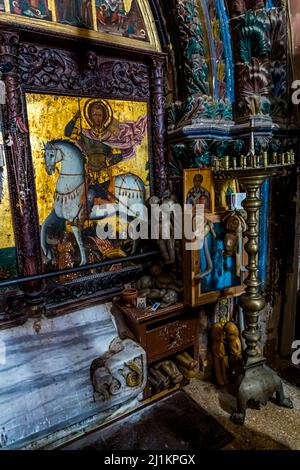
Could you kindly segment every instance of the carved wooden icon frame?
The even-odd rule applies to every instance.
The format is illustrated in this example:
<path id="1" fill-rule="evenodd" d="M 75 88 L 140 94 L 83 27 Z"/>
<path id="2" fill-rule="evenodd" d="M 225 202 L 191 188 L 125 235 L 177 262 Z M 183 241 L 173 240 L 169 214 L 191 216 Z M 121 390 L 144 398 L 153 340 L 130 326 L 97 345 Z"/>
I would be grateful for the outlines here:
<path id="1" fill-rule="evenodd" d="M 128 48 L 100 42 L 87 41 L 70 35 L 34 30 L 26 25 L 9 25 L 0 18 L 0 67 L 10 66 L 3 76 L 7 92 L 7 104 L 3 109 L 3 125 L 6 143 L 5 149 L 17 251 L 18 271 L 20 276 L 28 276 L 43 273 L 34 171 L 32 160 L 26 104 L 26 93 L 77 96 L 84 98 L 93 98 L 141 101 L 147 102 L 149 113 L 149 142 L 153 192 L 161 196 L 167 187 L 167 171 L 165 157 L 164 89 L 163 91 L 165 55 L 157 52 Z M 122 283 L 122 273 L 114 272 L 96 278 L 93 274 L 79 279 L 71 283 L 48 283 L 43 286 L 39 283 L 28 285 L 29 293 L 44 290 L 44 298 L 53 306 L 75 302 L 82 298 L 87 299 L 100 298 L 105 291 L 105 299 L 114 285 Z M 124 279 L 128 281 L 130 276 L 129 269 L 125 268 Z"/>
<path id="2" fill-rule="evenodd" d="M 236 296 L 240 295 L 244 290 L 243 281 L 243 273 L 241 268 L 245 261 L 243 249 L 241 265 L 231 257 L 224 257 L 223 254 L 224 249 L 223 245 L 224 229 L 223 219 L 225 212 L 214 212 L 215 207 L 214 200 L 215 193 L 213 175 L 211 169 L 190 169 L 184 171 L 184 204 L 206 204 L 208 199 L 207 192 L 211 195 L 210 206 L 205 206 L 204 219 L 204 239 L 195 241 L 185 241 L 184 262 L 184 303 L 193 307 L 210 303 L 218 300 L 223 297 Z M 197 185 L 196 191 L 191 184 L 192 180 Z M 215 265 L 222 266 L 222 268 L 216 270 Z M 197 179 L 197 175 L 201 175 L 201 179 Z"/>

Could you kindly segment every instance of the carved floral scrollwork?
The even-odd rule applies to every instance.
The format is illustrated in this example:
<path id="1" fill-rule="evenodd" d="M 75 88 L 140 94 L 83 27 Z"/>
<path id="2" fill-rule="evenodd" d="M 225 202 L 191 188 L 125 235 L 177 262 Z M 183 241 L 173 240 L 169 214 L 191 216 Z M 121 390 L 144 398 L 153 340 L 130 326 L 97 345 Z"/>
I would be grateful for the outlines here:
<path id="1" fill-rule="evenodd" d="M 199 17 L 197 2 L 196 0 L 191 0 L 187 1 L 179 0 L 177 6 L 177 18 L 184 56 L 184 70 L 187 83 L 187 89 L 190 94 L 200 93 L 204 94 L 208 94 L 208 67 L 204 56 L 205 52 L 203 32 Z"/>
<path id="2" fill-rule="evenodd" d="M 159 58 L 153 60 L 152 74 L 151 78 L 152 100 L 152 121 L 154 162 L 155 182 L 157 194 L 161 196 L 167 188 L 168 183 L 168 179 L 165 162 L 165 139 L 166 135 L 165 124 L 165 107 L 164 84 L 164 60 Z"/>
<path id="3" fill-rule="evenodd" d="M 78 75 L 77 64 L 68 55 L 63 52 L 59 52 L 53 49 L 36 47 L 31 45 L 24 45 L 20 48 L 19 63 L 19 67 L 22 83 L 30 87 L 42 86 L 48 89 L 56 89 L 57 87 L 61 87 L 65 89 L 79 90 L 80 86 Z"/>
<path id="4" fill-rule="evenodd" d="M 146 66 L 141 64 L 130 64 L 127 62 L 116 62 L 112 69 L 112 75 L 114 79 L 116 84 L 119 84 L 120 91 L 126 96 L 131 96 L 137 93 L 141 97 L 149 97 L 149 86 L 148 71 Z"/>
<path id="5" fill-rule="evenodd" d="M 271 98 L 272 110 L 272 116 L 280 119 L 284 118 L 285 120 L 288 113 L 288 104 L 289 98 L 288 98 L 287 75 L 287 53 L 288 49 L 287 26 L 285 10 L 281 9 L 271 9 L 269 13 L 270 27 L 271 55 L 270 53 L 271 61 L 270 66 L 272 81 L 272 94 Z"/>
<path id="6" fill-rule="evenodd" d="M 270 55 L 273 60 L 282 60 L 286 59 L 287 53 L 287 28 L 285 10 L 272 9 L 269 13 L 270 25 L 270 33 L 271 51 Z"/>
<path id="7" fill-rule="evenodd" d="M 287 35 L 285 1 L 276 1 L 266 10 L 265 2 L 254 0 L 237 0 L 229 4 L 233 16 L 239 16 L 233 20 L 239 34 L 239 40 L 235 50 L 237 59 L 236 72 L 237 94 L 240 99 L 237 109 L 237 116 L 242 118 L 246 115 L 267 114 L 281 118 L 287 115 L 287 79 L 286 75 L 287 65 Z"/>
<path id="8" fill-rule="evenodd" d="M 283 117 L 288 115 L 288 94 L 287 81 L 286 64 L 278 61 L 271 63 L 272 89 L 271 101 L 272 107 L 272 115 L 275 116 Z"/>
<path id="9" fill-rule="evenodd" d="M 240 83 L 240 97 L 247 97 L 253 95 L 268 95 L 270 91 L 270 87 L 271 79 L 269 69 L 267 64 L 260 63 L 258 59 L 252 58 L 249 64 L 238 64 L 240 68 L 239 75 L 242 79 L 242 83 Z"/>
<path id="10" fill-rule="evenodd" d="M 240 49 L 240 57 L 243 62 L 249 63 L 252 57 L 258 58 L 267 57 L 270 50 L 270 42 L 268 34 L 268 19 L 265 12 L 260 12 L 256 14 L 252 11 L 247 11 L 245 15 L 241 19 L 239 25 Z"/>
<path id="11" fill-rule="evenodd" d="M 20 47 L 19 65 L 21 80 L 23 84 L 32 89 L 43 89 L 46 91 L 75 91 L 82 94 L 99 93 L 116 97 L 133 97 L 145 99 L 149 98 L 149 77 L 147 65 L 134 62 L 115 60 L 108 60 L 99 56 L 93 52 L 89 51 L 85 60 L 85 66 L 81 67 L 77 57 L 68 52 L 57 49 L 45 48 L 27 44 Z"/>
<path id="12" fill-rule="evenodd" d="M 55 282 L 48 282 L 45 296 L 47 299 L 47 308 L 50 310 L 58 306 L 66 305 L 79 299 L 87 299 L 93 296 L 107 295 L 112 293 L 119 289 L 125 284 L 133 281 L 131 280 L 141 272 L 141 266 L 137 265 L 132 267 L 120 269 L 89 276 L 79 277 L 76 279 L 63 284 Z"/>
<path id="13" fill-rule="evenodd" d="M 213 158 L 221 158 L 229 153 L 229 154 L 238 155 L 246 149 L 244 141 L 240 140 L 218 140 L 196 139 L 194 140 L 189 140 L 188 142 L 175 144 L 171 146 L 173 159 L 170 164 L 172 173 L 174 175 L 181 175 L 184 168 L 191 168 L 208 167 L 212 165 Z"/>
<path id="14" fill-rule="evenodd" d="M 252 115 L 263 114 L 268 114 L 270 111 L 270 100 L 267 98 L 270 93 L 271 79 L 269 67 L 267 63 L 262 63 L 256 58 L 252 58 L 248 64 L 237 64 L 237 73 L 239 77 L 239 95 L 244 101 L 246 108 Z"/>
<path id="15" fill-rule="evenodd" d="M 177 128 L 196 124 L 204 119 L 211 119 L 216 121 L 221 120 L 231 120 L 233 119 L 231 102 L 227 99 L 214 100 L 212 97 L 198 94 L 190 96 L 182 103 L 180 102 L 174 103 L 168 107 L 167 114 L 168 112 L 168 129 L 171 131 Z"/>

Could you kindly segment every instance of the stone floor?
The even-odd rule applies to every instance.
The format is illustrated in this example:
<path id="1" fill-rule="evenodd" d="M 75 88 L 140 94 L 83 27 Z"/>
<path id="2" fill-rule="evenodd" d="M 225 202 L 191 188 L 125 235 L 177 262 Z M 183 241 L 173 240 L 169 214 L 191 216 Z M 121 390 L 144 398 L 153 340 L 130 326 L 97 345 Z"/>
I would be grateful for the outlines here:
<path id="1" fill-rule="evenodd" d="M 270 402 L 259 410 L 257 409 L 248 409 L 244 426 L 237 426 L 230 421 L 230 414 L 235 410 L 235 398 L 224 390 L 218 388 L 213 384 L 194 379 L 189 385 L 185 387 L 186 392 L 233 435 L 235 439 L 224 448 L 228 450 L 300 450 L 300 389 L 284 383 L 286 394 L 293 400 L 294 406 L 293 410 L 281 408 Z"/>
<path id="2" fill-rule="evenodd" d="M 202 410 L 188 394 L 179 389 L 157 401 L 152 402 L 118 421 L 111 423 L 107 426 L 74 441 L 62 447 L 62 450 L 81 450 L 114 451 L 125 450 L 129 451 L 146 450 L 158 450 L 167 451 L 174 450 L 191 452 L 195 450 L 202 451 L 215 451 L 221 449 L 232 440 L 232 434 L 227 431 L 214 419 Z"/>

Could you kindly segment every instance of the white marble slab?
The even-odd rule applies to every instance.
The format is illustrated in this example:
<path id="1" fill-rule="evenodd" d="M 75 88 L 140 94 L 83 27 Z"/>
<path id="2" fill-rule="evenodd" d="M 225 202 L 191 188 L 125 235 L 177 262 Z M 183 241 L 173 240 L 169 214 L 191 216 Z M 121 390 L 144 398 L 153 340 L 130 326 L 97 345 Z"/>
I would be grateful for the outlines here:
<path id="1" fill-rule="evenodd" d="M 110 304 L 90 308 L 53 319 L 42 319 L 41 330 L 38 335 L 34 329 L 34 321 L 30 320 L 23 326 L 0 332 L 1 357 L 0 368 L 0 436 L 0 444 L 2 448 L 13 447 L 18 448 L 26 442 L 36 439 L 94 415 L 113 405 L 109 403 L 94 403 L 93 398 L 93 390 L 90 379 L 90 365 L 93 360 L 103 355 L 108 349 L 111 342 L 118 335 L 110 313 Z M 113 406 L 120 405 L 132 397 L 127 393 L 114 398 Z"/>

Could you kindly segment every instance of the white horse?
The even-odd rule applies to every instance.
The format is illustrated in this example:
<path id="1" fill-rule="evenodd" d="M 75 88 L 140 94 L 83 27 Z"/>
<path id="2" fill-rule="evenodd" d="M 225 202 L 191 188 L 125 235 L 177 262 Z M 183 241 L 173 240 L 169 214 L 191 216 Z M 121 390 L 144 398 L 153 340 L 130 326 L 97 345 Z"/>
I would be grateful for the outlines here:
<path id="1" fill-rule="evenodd" d="M 128 216 L 138 217 L 138 212 L 130 211 L 130 206 L 145 203 L 145 186 L 142 180 L 137 176 L 129 173 L 120 175 L 114 178 L 114 193 L 113 198 L 116 204 L 105 204 L 93 207 L 90 213 L 86 209 L 85 202 L 85 191 L 84 158 L 82 152 L 76 145 L 69 141 L 65 140 L 53 140 L 46 144 L 44 150 L 44 155 L 47 174 L 52 176 L 57 170 L 57 164 L 61 162 L 61 168 L 57 182 L 54 197 L 54 206 L 52 211 L 43 224 L 41 230 L 41 243 L 44 254 L 50 261 L 52 258 L 52 254 L 47 245 L 47 231 L 50 226 L 63 227 L 66 221 L 70 222 L 72 230 L 80 251 L 81 260 L 80 265 L 87 265 L 87 260 L 82 235 L 83 224 L 85 220 L 103 220 L 111 214 L 113 209 L 115 213 L 120 213 L 120 206 Z"/>

